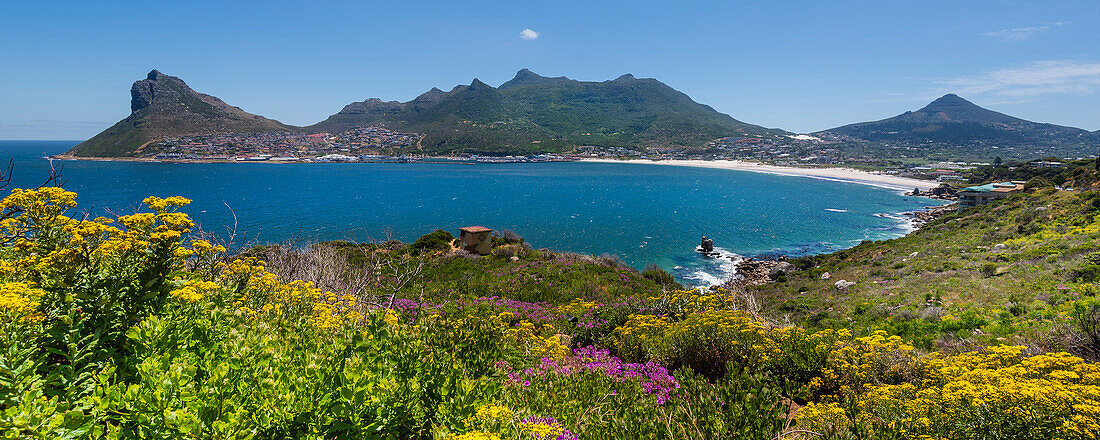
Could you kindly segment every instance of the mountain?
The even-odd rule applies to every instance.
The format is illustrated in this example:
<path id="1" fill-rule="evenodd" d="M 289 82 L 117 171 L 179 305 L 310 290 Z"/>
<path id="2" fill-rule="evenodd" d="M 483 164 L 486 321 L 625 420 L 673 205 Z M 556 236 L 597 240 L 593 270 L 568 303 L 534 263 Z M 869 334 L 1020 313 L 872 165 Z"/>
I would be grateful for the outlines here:
<path id="1" fill-rule="evenodd" d="M 983 108 L 954 94 L 947 94 L 916 111 L 910 111 L 894 117 L 878 121 L 852 124 L 823 131 L 815 134 L 838 136 L 873 142 L 884 142 L 904 144 L 920 144 L 933 143 L 975 145 L 1010 145 L 1092 147 L 1100 146 L 1100 135 L 1077 128 L 1028 121 Z"/>
<path id="2" fill-rule="evenodd" d="M 215 97 L 194 91 L 181 79 L 152 70 L 145 79 L 134 82 L 131 91 L 131 114 L 109 128 L 76 146 L 67 153 L 74 156 L 97 157 L 123 157 L 138 154 L 147 142 L 163 136 L 175 136 L 243 132 L 287 131 L 298 129 L 279 122 L 246 112 Z"/>
<path id="3" fill-rule="evenodd" d="M 523 68 L 514 78 L 495 88 L 475 79 L 468 85 L 459 85 L 447 93 L 435 88 L 406 103 L 373 99 L 350 104 L 338 113 L 307 129 L 314 131 L 335 132 L 362 125 L 381 124 L 390 128 L 424 134 L 421 146 L 434 151 L 447 152 L 489 153 L 551 151 L 582 145 L 613 146 L 700 146 L 716 138 L 741 135 L 777 136 L 787 132 L 744 123 L 696 102 L 686 95 L 654 79 L 638 79 L 628 73 L 613 80 L 598 82 L 579 81 L 563 77 L 545 77 Z"/>
<path id="4" fill-rule="evenodd" d="M 587 82 L 561 77 L 544 77 L 524 68 L 497 89 L 479 80 L 444 91 L 434 88 L 407 102 L 385 101 L 375 98 L 352 103 L 325 120 L 308 127 L 295 127 L 243 111 L 209 95 L 195 92 L 180 79 L 152 70 L 145 79 L 134 82 L 131 92 L 131 115 L 69 151 L 69 155 L 91 157 L 123 157 L 140 155 L 145 144 L 160 137 L 208 134 L 275 131 L 336 132 L 368 125 L 383 125 L 389 128 L 424 135 L 419 145 L 425 152 L 511 154 L 563 151 L 582 145 L 635 147 L 640 146 L 701 146 L 714 139 L 729 136 L 780 136 L 787 132 L 744 123 L 719 112 L 654 79 L 640 79 L 627 74 L 610 81 Z"/>

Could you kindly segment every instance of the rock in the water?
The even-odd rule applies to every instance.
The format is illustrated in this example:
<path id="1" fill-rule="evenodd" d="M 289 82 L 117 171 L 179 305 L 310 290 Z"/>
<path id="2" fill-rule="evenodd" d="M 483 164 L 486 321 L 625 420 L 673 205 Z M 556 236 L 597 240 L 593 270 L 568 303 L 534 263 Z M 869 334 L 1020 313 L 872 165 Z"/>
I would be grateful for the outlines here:
<path id="1" fill-rule="evenodd" d="M 783 261 L 775 265 L 769 272 L 769 278 L 775 279 L 781 274 L 788 274 L 794 270 L 793 264 Z"/>
<path id="2" fill-rule="evenodd" d="M 842 279 L 834 283 L 834 287 L 839 290 L 846 290 L 850 287 L 855 285 L 857 283 L 848 281 Z"/>
<path id="3" fill-rule="evenodd" d="M 831 274 L 828 272 L 826 272 L 821 275 L 821 279 L 823 280 L 827 280 L 831 278 Z"/>

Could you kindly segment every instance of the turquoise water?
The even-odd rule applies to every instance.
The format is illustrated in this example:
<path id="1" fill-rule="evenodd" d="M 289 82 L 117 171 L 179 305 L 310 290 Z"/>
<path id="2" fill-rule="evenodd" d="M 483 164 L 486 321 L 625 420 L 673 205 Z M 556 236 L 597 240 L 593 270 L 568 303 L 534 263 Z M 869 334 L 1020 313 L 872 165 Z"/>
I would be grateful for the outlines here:
<path id="1" fill-rule="evenodd" d="M 937 203 L 931 200 L 902 196 L 890 190 L 859 185 L 737 171 L 651 165 L 583 163 L 511 164 L 284 164 L 265 163 L 185 164 L 67 161 L 62 163 L 64 187 L 77 192 L 80 206 L 95 212 L 131 213 L 147 195 L 182 195 L 195 201 L 185 209 L 207 231 L 223 234 L 236 216 L 238 238 L 260 243 L 332 240 L 383 240 L 388 236 L 408 242 L 439 227 L 457 235 L 459 226 L 476 225 L 516 231 L 535 247 L 595 254 L 611 253 L 636 268 L 654 262 L 690 282 L 702 283 L 723 278 L 732 265 L 727 261 L 703 259 L 693 251 L 705 233 L 725 252 L 748 256 L 772 254 L 805 255 L 844 249 L 864 240 L 897 237 L 909 231 L 907 223 L 895 214 Z M 44 155 L 64 152 L 76 141 L 0 141 L 0 157 L 10 157 L 16 162 L 12 187 L 37 186 L 46 174 Z"/>

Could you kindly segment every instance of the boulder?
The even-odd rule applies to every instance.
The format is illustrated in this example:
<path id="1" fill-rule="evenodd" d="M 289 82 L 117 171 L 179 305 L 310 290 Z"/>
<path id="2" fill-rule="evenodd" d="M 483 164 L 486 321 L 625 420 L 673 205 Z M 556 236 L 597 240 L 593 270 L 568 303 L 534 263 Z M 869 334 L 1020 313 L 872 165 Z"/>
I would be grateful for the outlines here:
<path id="1" fill-rule="evenodd" d="M 1006 248 L 1007 247 L 1005 244 L 1001 243 L 1000 244 L 996 244 L 993 248 L 995 250 L 1002 250 Z"/>
<path id="2" fill-rule="evenodd" d="M 783 261 L 775 265 L 769 272 L 769 278 L 775 279 L 781 274 L 788 274 L 794 270 L 793 264 Z"/>
<path id="3" fill-rule="evenodd" d="M 827 280 L 831 278 L 831 274 L 828 272 L 826 272 L 821 275 L 821 280 Z"/>
<path id="4" fill-rule="evenodd" d="M 839 290 L 846 290 L 850 287 L 855 285 L 857 283 L 848 281 L 842 279 L 834 283 L 834 287 Z"/>

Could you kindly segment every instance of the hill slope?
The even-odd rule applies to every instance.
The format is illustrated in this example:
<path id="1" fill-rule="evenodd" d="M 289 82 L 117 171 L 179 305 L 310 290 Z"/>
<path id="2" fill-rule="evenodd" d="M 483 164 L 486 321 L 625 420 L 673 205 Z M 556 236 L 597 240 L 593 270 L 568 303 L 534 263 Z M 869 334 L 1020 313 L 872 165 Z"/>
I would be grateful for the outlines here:
<path id="1" fill-rule="evenodd" d="M 823 131 L 818 133 L 847 137 L 865 141 L 915 144 L 928 143 L 1030 145 L 1035 146 L 1052 145 L 1090 147 L 1094 148 L 1100 146 L 1100 139 L 1095 134 L 1082 129 L 1024 120 L 983 108 L 954 94 L 947 94 L 917 111 L 910 111 L 894 117 L 877 121 L 852 124 Z"/>
<path id="2" fill-rule="evenodd" d="M 276 121 L 252 114 L 230 105 L 215 97 L 194 91 L 183 80 L 152 70 L 144 80 L 135 81 L 131 89 L 131 114 L 116 124 L 70 150 L 69 155 L 87 157 L 115 157 L 132 156 L 144 143 L 162 136 L 173 136 L 241 132 L 284 131 L 297 129 Z"/>
<path id="3" fill-rule="evenodd" d="M 598 82 L 577 81 L 563 77 L 548 78 L 523 69 L 511 80 L 495 89 L 476 79 L 468 86 L 457 86 L 447 93 L 435 88 L 407 103 L 371 99 L 350 104 L 338 113 L 308 129 L 316 131 L 338 131 L 355 126 L 380 123 L 398 129 L 423 133 L 425 148 L 443 151 L 454 150 L 466 152 L 548 151 L 579 145 L 620 146 L 699 146 L 718 137 L 738 135 L 775 136 L 786 132 L 744 123 L 696 102 L 686 95 L 654 79 L 639 79 L 627 74 L 613 80 Z"/>

